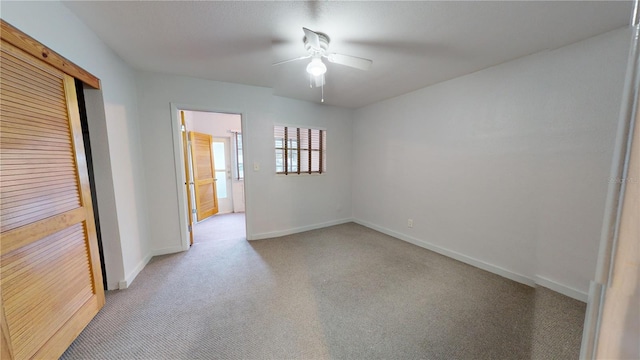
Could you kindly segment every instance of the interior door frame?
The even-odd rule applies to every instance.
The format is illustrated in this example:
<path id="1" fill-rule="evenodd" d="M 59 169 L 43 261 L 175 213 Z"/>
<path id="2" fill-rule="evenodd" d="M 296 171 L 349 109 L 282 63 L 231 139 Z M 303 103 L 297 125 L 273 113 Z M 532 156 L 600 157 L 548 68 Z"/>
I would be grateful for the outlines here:
<path id="1" fill-rule="evenodd" d="M 184 251 L 189 250 L 190 247 L 187 214 L 188 210 L 186 189 L 184 186 L 186 179 L 185 170 L 185 164 L 183 152 L 182 127 L 181 129 L 180 111 L 196 111 L 239 115 L 241 119 L 241 130 L 243 134 L 243 159 L 248 163 L 247 153 L 251 146 L 246 140 L 247 139 L 246 116 L 242 111 L 231 109 L 223 109 L 197 105 L 171 102 L 170 105 L 170 111 L 173 143 L 176 184 L 176 189 L 178 204 L 178 213 L 180 228 L 180 248 Z M 251 183 L 253 175 L 245 171 L 243 184 L 244 188 L 245 216 L 245 224 L 246 238 L 251 240 L 253 232 L 251 228 L 251 212 L 249 211 L 252 195 L 247 193 L 247 184 Z"/>
<path id="2" fill-rule="evenodd" d="M 183 154 L 185 174 L 185 187 L 187 202 L 187 222 L 189 245 L 192 246 L 194 241 L 193 236 L 193 208 L 191 191 L 192 179 L 192 173 L 191 164 L 189 161 L 190 154 L 191 152 L 188 145 L 188 131 L 184 116 L 184 110 L 179 110 L 180 117 L 180 121 L 182 140 Z"/>

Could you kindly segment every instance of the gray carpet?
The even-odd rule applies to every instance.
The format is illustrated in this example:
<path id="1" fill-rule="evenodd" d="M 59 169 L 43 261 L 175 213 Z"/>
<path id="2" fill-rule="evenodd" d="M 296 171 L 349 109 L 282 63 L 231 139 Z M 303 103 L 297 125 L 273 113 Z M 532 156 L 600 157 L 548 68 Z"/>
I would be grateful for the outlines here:
<path id="1" fill-rule="evenodd" d="M 464 264 L 355 224 L 350 223 L 268 240 L 246 242 L 243 237 L 209 240 L 201 236 L 190 251 L 154 258 L 127 290 L 108 292 L 105 307 L 64 354 L 63 359 L 458 359 L 578 359 L 585 304 L 543 288 L 534 289 Z"/>
<path id="2" fill-rule="evenodd" d="M 232 239 L 243 239 L 246 237 L 245 222 L 245 213 L 231 213 L 229 214 L 215 215 L 195 224 L 194 225 L 194 243 L 196 243 Z"/>

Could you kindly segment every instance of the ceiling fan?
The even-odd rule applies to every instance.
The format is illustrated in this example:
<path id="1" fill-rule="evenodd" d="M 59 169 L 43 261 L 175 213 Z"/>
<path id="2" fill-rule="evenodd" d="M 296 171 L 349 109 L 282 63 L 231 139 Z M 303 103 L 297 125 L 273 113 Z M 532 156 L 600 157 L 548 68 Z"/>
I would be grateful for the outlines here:
<path id="1" fill-rule="evenodd" d="M 304 35 L 303 42 L 307 55 L 295 58 L 274 63 L 272 66 L 284 64 L 289 62 L 311 58 L 311 62 L 307 65 L 306 70 L 310 77 L 310 86 L 322 87 L 322 97 L 321 102 L 324 102 L 323 93 L 323 87 L 325 83 L 325 75 L 327 68 L 321 58 L 325 58 L 332 63 L 343 65 L 362 70 L 369 70 L 373 62 L 372 60 L 353 56 L 334 53 L 328 53 L 330 38 L 325 34 L 320 32 L 316 32 L 303 27 Z"/>

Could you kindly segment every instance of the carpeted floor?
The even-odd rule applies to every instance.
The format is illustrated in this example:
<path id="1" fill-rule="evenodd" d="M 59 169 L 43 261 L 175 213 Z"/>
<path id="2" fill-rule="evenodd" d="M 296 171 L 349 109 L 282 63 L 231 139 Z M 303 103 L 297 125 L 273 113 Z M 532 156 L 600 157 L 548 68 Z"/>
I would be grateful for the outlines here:
<path id="1" fill-rule="evenodd" d="M 245 214 L 243 212 L 239 213 L 232 213 L 219 215 L 215 215 L 195 224 L 194 225 L 194 244 L 205 242 L 232 239 L 242 239 L 246 238 Z"/>
<path id="2" fill-rule="evenodd" d="M 355 224 L 350 223 L 274 239 L 246 242 L 244 235 L 214 240 L 201 231 L 191 251 L 153 258 L 128 290 L 108 292 L 106 305 L 61 358 L 66 359 L 461 359 L 578 359 L 585 304 L 543 288 L 534 289 L 464 264 Z"/>

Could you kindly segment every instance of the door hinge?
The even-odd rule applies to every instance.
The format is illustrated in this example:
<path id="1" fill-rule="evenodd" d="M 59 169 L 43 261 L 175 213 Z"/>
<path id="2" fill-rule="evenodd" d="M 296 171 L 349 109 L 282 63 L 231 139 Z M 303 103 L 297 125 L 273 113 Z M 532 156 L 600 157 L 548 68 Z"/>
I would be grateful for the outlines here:
<path id="1" fill-rule="evenodd" d="M 192 225 L 188 225 L 188 232 L 192 232 Z"/>
<path id="2" fill-rule="evenodd" d="M 181 130 L 182 132 L 186 132 L 186 128 L 185 125 L 181 125 Z"/>
<path id="3" fill-rule="evenodd" d="M 197 213 L 197 209 L 192 209 L 192 214 L 196 214 Z"/>

